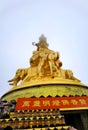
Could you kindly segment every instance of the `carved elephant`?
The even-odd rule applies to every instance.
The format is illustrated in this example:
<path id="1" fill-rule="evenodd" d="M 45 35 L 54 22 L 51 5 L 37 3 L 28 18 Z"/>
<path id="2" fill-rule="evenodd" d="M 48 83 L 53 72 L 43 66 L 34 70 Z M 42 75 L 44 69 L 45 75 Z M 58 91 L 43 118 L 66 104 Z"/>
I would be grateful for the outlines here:
<path id="1" fill-rule="evenodd" d="M 28 68 L 24 69 L 20 68 L 18 69 L 17 70 L 15 76 L 10 80 L 7 82 L 11 82 L 10 85 L 17 86 L 18 82 L 24 79 L 28 73 Z"/>
<path id="2" fill-rule="evenodd" d="M 70 70 L 66 70 L 68 69 L 64 70 L 66 69 L 60 69 L 60 74 L 62 78 L 66 79 L 75 80 L 80 82 L 81 81 L 74 76 L 72 71 Z"/>

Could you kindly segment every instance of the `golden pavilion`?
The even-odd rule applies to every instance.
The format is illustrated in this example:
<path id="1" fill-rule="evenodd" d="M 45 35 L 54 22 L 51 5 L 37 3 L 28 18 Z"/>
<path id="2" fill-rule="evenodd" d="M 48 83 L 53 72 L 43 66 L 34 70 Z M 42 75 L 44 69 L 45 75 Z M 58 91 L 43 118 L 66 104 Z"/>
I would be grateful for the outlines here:
<path id="1" fill-rule="evenodd" d="M 41 35 L 38 43 L 33 42 L 32 45 L 36 46 L 36 50 L 33 51 L 32 55 L 29 60 L 29 64 L 28 68 L 18 68 L 16 71 L 15 75 L 12 79 L 8 81 L 11 86 L 12 84 L 12 88 L 1 97 L 0 106 L 1 115 L 0 116 L 0 125 L 2 129 L 8 125 L 12 127 L 14 129 L 30 129 L 41 130 L 39 129 L 46 130 L 87 130 L 88 128 L 88 87 L 75 77 L 72 71 L 73 70 L 64 69 L 62 68 L 63 64 L 60 60 L 60 53 L 49 49 L 49 45 L 45 36 Z"/>

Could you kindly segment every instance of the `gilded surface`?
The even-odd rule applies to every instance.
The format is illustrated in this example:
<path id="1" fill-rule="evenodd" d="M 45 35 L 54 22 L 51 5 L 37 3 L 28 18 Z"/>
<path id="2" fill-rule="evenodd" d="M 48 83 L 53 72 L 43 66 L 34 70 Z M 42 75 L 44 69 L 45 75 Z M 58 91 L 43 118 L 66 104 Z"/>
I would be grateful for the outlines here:
<path id="1" fill-rule="evenodd" d="M 16 89 L 14 91 L 14 89 L 10 91 L 4 95 L 3 96 L 2 98 L 4 98 L 8 100 L 9 101 L 12 99 L 16 99 L 21 97 L 25 97 L 25 98 L 34 96 L 37 97 L 43 96 L 46 97 L 50 95 L 50 96 L 55 97 L 57 95 L 62 97 L 63 95 L 67 96 L 71 95 L 75 96 L 76 95 L 82 96 L 80 95 L 87 95 L 88 97 L 88 87 L 84 86 L 86 87 L 78 85 L 66 84 L 46 84 L 48 85 L 44 84 L 46 85 L 38 85 L 29 87 L 25 87 L 24 89 L 24 86 L 22 90 L 22 88 Z"/>
<path id="2" fill-rule="evenodd" d="M 74 76 L 72 71 L 71 70 L 63 69 L 62 68 L 62 62 L 60 61 L 60 57 L 59 52 L 55 52 L 55 51 L 49 49 L 48 46 L 47 39 L 43 36 L 45 35 L 41 35 L 40 39 L 39 37 L 39 42 L 37 43 L 33 43 L 35 42 L 31 43 L 38 48 L 33 52 L 32 56 L 29 60 L 29 64 L 30 64 L 28 68 L 21 68 L 17 69 L 15 76 L 10 80 L 9 79 L 10 86 L 11 84 L 14 88 L 14 90 L 17 86 L 17 88 L 21 87 L 28 86 L 35 84 L 40 84 L 40 82 L 44 83 L 51 82 L 58 82 L 58 83 L 62 81 L 62 84 L 64 79 L 64 81 L 68 80 L 70 84 L 71 83 L 81 84 L 79 80 Z"/>

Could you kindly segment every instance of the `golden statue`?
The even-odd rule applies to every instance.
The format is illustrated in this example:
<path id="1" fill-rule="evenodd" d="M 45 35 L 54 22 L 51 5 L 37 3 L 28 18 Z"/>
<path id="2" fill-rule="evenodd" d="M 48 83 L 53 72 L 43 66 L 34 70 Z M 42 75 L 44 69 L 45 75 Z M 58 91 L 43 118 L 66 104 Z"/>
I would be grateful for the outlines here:
<path id="1" fill-rule="evenodd" d="M 70 70 L 65 70 L 60 67 L 62 67 L 62 63 L 59 59 L 60 57 L 59 52 L 55 52 L 55 51 L 49 49 L 48 46 L 47 40 L 45 36 L 43 35 L 41 35 L 39 39 L 39 42 L 38 43 L 34 43 L 33 41 L 32 45 L 36 46 L 37 48 L 33 53 L 32 57 L 29 60 L 30 67 L 26 68 L 21 68 L 17 70 L 15 75 L 13 79 L 12 79 L 7 82 L 11 82 L 10 85 L 17 86 L 18 86 L 19 82 L 21 83 L 19 84 L 22 84 L 26 82 L 30 82 L 34 80 L 40 80 L 46 78 L 47 78 L 48 81 L 48 78 L 52 78 L 53 81 L 56 78 L 58 78 L 58 80 L 62 78 L 63 79 L 75 80 L 79 82 L 81 81 L 79 80 L 78 79 L 74 77 L 73 72 Z"/>

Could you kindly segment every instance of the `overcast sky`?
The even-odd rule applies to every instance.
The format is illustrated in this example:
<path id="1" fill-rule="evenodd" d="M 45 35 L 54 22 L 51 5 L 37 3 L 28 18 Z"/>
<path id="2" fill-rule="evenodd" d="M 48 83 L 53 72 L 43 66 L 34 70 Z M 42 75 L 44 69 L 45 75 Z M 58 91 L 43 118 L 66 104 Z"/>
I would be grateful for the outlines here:
<path id="1" fill-rule="evenodd" d="M 38 40 L 41 34 L 43 34 L 47 37 L 47 41 L 49 44 L 49 49 L 60 52 L 60 59 L 63 63 L 63 68 L 66 69 L 71 69 L 76 77 L 81 80 L 84 84 L 88 85 L 88 63 L 87 59 L 88 51 L 88 0 L 0 0 L 0 96 L 1 96 L 8 91 L 8 90 L 12 88 L 10 87 L 7 81 L 12 78 L 14 77 L 15 73 L 18 68 L 24 68 L 29 67 L 29 60 L 32 55 L 33 50 L 37 49 L 35 48 L 37 47 L 32 46 L 32 42 L 38 42 Z"/>

